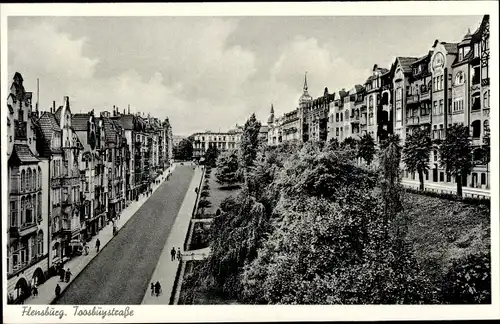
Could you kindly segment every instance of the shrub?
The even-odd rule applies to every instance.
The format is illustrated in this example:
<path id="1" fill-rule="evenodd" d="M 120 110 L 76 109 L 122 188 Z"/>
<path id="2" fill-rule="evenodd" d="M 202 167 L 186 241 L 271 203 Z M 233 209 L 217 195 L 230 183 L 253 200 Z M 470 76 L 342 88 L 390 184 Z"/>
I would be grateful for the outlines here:
<path id="1" fill-rule="evenodd" d="M 416 190 L 412 188 L 405 188 L 405 192 L 412 193 L 421 195 L 431 197 L 444 199 L 452 201 L 461 201 L 468 204 L 473 205 L 479 205 L 490 206 L 490 199 L 484 198 L 479 198 L 465 197 L 463 198 L 454 194 L 437 192 L 431 191 L 424 191 Z"/>
<path id="2" fill-rule="evenodd" d="M 464 258 L 455 261 L 442 281 L 441 297 L 441 301 L 450 304 L 487 304 L 491 303 L 491 274 L 490 253 L 482 253 L 475 255 L 470 255 Z"/>
<path id="3" fill-rule="evenodd" d="M 210 186 L 207 184 L 205 184 L 202 189 L 205 190 L 205 191 L 210 189 Z"/>
<path id="4" fill-rule="evenodd" d="M 209 191 L 205 191 L 207 190 L 203 191 L 200 193 L 200 197 L 205 198 L 210 196 L 210 195 Z"/>

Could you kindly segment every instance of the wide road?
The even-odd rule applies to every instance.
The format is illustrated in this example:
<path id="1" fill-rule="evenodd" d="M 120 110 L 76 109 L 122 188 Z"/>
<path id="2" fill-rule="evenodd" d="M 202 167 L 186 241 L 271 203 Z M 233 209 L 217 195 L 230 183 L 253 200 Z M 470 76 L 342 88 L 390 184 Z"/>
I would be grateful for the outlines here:
<path id="1" fill-rule="evenodd" d="M 55 304 L 76 305 L 98 304 L 117 305 L 137 305 L 141 303 L 167 239 L 193 176 L 194 172 L 192 167 L 177 165 L 169 180 L 164 182 L 121 229 L 115 238 L 111 240 L 70 285 Z"/>

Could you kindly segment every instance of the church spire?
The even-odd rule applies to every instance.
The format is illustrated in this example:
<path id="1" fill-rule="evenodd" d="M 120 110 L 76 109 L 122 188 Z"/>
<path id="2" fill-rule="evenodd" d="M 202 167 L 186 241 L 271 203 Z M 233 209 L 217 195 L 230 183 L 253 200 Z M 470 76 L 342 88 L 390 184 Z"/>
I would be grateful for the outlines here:
<path id="1" fill-rule="evenodd" d="M 271 105 L 271 109 L 270 113 L 273 114 L 274 114 L 274 108 L 272 103 Z"/>
<path id="2" fill-rule="evenodd" d="M 305 76 L 304 84 L 303 89 L 305 93 L 308 89 L 307 80 L 307 72 L 306 70 L 305 75 Z"/>

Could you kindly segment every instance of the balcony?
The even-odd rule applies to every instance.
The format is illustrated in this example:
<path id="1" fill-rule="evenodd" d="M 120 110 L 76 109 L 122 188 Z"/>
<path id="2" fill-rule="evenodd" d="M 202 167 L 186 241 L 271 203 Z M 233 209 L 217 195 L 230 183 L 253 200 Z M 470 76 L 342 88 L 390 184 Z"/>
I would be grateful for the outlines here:
<path id="1" fill-rule="evenodd" d="M 35 222 L 31 222 L 22 224 L 19 229 L 19 233 L 20 237 L 32 234 L 33 233 L 37 232 L 37 224 Z"/>
<path id="2" fill-rule="evenodd" d="M 406 121 L 406 125 L 410 126 L 413 125 L 419 125 L 420 121 L 420 118 L 417 116 L 413 116 L 415 117 L 407 117 Z"/>
<path id="3" fill-rule="evenodd" d="M 408 95 L 407 98 L 407 104 L 411 104 L 418 103 L 419 99 L 419 96 L 417 95 Z"/>
<path id="4" fill-rule="evenodd" d="M 27 122 L 24 121 L 22 122 L 16 120 L 15 123 L 15 134 L 14 138 L 17 140 L 26 140 L 27 138 Z"/>
<path id="5" fill-rule="evenodd" d="M 428 115 L 424 115 L 420 116 L 420 124 L 430 124 L 431 122 L 431 116 L 429 113 Z"/>
<path id="6" fill-rule="evenodd" d="M 420 101 L 430 100 L 430 91 L 425 91 L 427 92 L 422 92 L 420 95 Z"/>

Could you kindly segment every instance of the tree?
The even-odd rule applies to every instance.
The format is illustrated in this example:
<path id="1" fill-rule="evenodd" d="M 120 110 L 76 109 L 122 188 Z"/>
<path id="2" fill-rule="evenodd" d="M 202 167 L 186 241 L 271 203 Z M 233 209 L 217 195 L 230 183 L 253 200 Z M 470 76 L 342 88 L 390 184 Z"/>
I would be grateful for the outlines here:
<path id="1" fill-rule="evenodd" d="M 203 199 L 198 202 L 198 208 L 201 208 L 202 212 L 203 215 L 206 207 L 207 208 L 211 207 L 211 202 L 209 200 Z"/>
<path id="2" fill-rule="evenodd" d="M 455 177 L 457 185 L 457 195 L 462 198 L 462 177 L 467 176 L 471 171 L 473 167 L 471 154 L 472 152 L 471 142 L 469 134 L 469 128 L 463 125 L 455 124 L 449 127 L 445 138 L 441 143 L 439 147 L 440 165 L 445 168 L 447 172 Z"/>
<path id="3" fill-rule="evenodd" d="M 224 152 L 220 155 L 218 159 L 216 164 L 217 166 L 217 170 L 215 174 L 218 183 L 225 185 L 232 185 L 238 181 L 238 171 L 239 167 L 237 151 L 235 150 L 229 150 L 231 151 Z"/>
<path id="4" fill-rule="evenodd" d="M 261 126 L 260 122 L 256 120 L 255 114 L 252 114 L 246 122 L 244 126 L 243 133 L 241 137 L 240 148 L 241 155 L 241 159 L 240 163 L 244 170 L 246 170 L 253 165 L 257 155 L 257 151 L 259 146 L 259 135 Z"/>
<path id="5" fill-rule="evenodd" d="M 358 157 L 363 158 L 366 162 L 369 166 L 373 160 L 374 156 L 376 152 L 374 139 L 372 137 L 369 133 L 365 133 L 361 138 L 358 143 Z"/>
<path id="6" fill-rule="evenodd" d="M 216 165 L 216 163 L 219 153 L 220 153 L 218 149 L 214 146 L 209 146 L 209 147 L 205 153 L 205 163 L 206 165 L 211 167 Z"/>
<path id="7" fill-rule="evenodd" d="M 348 137 L 344 139 L 344 140 L 341 144 L 342 147 L 349 148 L 354 150 L 356 149 L 358 144 L 358 140 L 355 140 L 357 139 L 350 137 Z"/>
<path id="8" fill-rule="evenodd" d="M 399 167 L 401 159 L 401 152 L 400 139 L 398 135 L 390 135 L 381 143 L 380 162 L 381 160 L 382 177 L 381 186 L 384 202 L 384 231 L 387 237 L 389 221 L 393 219 L 397 213 L 401 211 L 403 207 L 400 196 L 400 169 Z"/>
<path id="9" fill-rule="evenodd" d="M 424 191 L 424 173 L 429 170 L 430 153 L 432 148 L 432 141 L 430 137 L 430 133 L 428 129 L 420 129 L 416 128 L 412 134 L 408 135 L 403 148 L 403 161 L 408 171 L 412 173 L 417 172 L 419 177 L 420 185 L 420 190 Z"/>
<path id="10" fill-rule="evenodd" d="M 182 139 L 176 147 L 174 147 L 174 154 L 176 159 L 181 160 L 188 160 L 192 159 L 193 151 L 193 147 L 192 142 L 188 139 Z"/>

